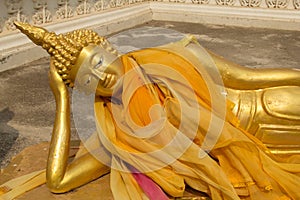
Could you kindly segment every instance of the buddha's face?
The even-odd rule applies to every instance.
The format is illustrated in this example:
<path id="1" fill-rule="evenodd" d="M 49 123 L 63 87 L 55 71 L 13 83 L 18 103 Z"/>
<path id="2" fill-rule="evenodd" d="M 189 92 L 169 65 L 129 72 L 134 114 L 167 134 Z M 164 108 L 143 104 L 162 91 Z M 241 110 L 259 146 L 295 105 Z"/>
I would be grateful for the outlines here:
<path id="1" fill-rule="evenodd" d="M 121 61 L 117 56 L 113 54 L 108 52 L 99 46 L 94 45 L 90 45 L 83 48 L 74 67 L 70 73 L 71 79 L 75 80 L 75 88 L 88 94 L 95 92 L 97 96 L 98 95 L 107 97 L 112 95 L 113 91 L 117 84 L 119 79 L 124 73 L 124 68 Z"/>

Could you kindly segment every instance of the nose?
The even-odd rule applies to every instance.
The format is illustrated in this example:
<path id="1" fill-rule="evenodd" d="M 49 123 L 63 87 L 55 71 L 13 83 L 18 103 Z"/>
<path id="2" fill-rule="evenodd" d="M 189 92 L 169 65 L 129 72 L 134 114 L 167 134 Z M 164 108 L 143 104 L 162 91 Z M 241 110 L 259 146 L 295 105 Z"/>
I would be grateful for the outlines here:
<path id="1" fill-rule="evenodd" d="M 98 81 L 104 81 L 106 76 L 106 74 L 103 70 L 99 68 L 100 69 L 92 69 L 92 74 L 96 77 L 98 77 L 96 78 L 100 80 Z"/>

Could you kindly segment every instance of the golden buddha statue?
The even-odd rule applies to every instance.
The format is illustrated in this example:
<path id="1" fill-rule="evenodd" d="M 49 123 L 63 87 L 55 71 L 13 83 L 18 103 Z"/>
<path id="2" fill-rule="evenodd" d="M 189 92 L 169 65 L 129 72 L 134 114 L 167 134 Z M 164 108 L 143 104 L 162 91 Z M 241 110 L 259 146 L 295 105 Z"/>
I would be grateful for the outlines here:
<path id="1" fill-rule="evenodd" d="M 300 97 L 300 71 L 295 69 L 249 69 L 230 62 L 211 52 L 207 53 L 192 36 L 177 42 L 158 47 L 131 52 L 120 56 L 107 40 L 90 30 L 78 30 L 62 35 L 57 35 L 44 29 L 15 21 L 16 26 L 36 44 L 47 50 L 51 57 L 49 77 L 52 91 L 55 97 L 57 108 L 46 172 L 46 183 L 53 193 L 63 193 L 87 183 L 109 172 L 111 173 L 111 189 L 115 199 L 166 199 L 170 197 L 182 197 L 186 185 L 205 193 L 214 199 L 299 199 L 300 173 L 299 157 L 300 145 L 299 141 L 300 135 L 299 129 L 300 117 L 298 97 Z M 97 130 L 86 143 L 87 150 L 81 149 L 73 161 L 68 164 L 68 156 L 70 145 L 70 110 L 69 93 L 67 86 L 88 94 L 95 94 L 94 106 Z M 219 89 L 222 85 L 216 77 L 210 74 L 220 74 L 226 88 L 226 99 Z M 292 159 L 278 158 L 273 153 L 294 154 Z M 35 177 L 23 185 L 37 185 L 42 183 L 44 179 L 37 181 Z M 91 153 L 95 150 L 102 155 L 100 160 Z M 213 141 L 211 148 L 206 148 L 205 141 Z M 262 141 L 272 148 L 272 153 Z M 220 134 L 216 131 L 215 127 L 220 127 Z M 44 176 L 42 172 L 36 176 Z"/>
<path id="2" fill-rule="evenodd" d="M 224 83 L 227 93 L 227 98 L 234 102 L 235 106 L 233 109 L 234 114 L 238 117 L 242 128 L 255 136 L 268 146 L 272 153 L 279 154 L 291 154 L 300 152 L 300 140 L 299 136 L 300 126 L 299 108 L 300 104 L 299 97 L 300 99 L 300 69 L 256 69 L 244 67 L 229 61 L 211 52 L 209 52 L 217 67 Z M 196 54 L 198 54 L 194 44 L 190 51 Z M 216 70 L 212 68 L 211 71 Z"/>

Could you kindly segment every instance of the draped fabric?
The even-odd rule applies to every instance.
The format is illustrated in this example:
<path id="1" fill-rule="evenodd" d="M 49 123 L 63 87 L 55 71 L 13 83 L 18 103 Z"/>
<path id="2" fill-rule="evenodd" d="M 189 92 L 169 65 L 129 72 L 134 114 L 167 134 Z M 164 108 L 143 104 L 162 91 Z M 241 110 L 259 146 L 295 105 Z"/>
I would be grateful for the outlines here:
<path id="1" fill-rule="evenodd" d="M 135 178 L 126 178 L 122 176 L 131 176 L 131 172 L 127 165 L 132 166 L 155 182 L 168 196 L 181 197 L 187 185 L 199 191 L 207 193 L 213 200 L 224 199 L 300 199 L 300 194 L 299 190 L 300 182 L 299 172 L 300 168 L 299 164 L 278 163 L 263 144 L 253 136 L 238 127 L 238 121 L 231 112 L 232 102 L 226 102 L 227 113 L 224 119 L 220 119 L 224 124 L 219 138 L 211 151 L 207 152 L 202 149 L 202 142 L 206 135 L 213 116 L 218 118 L 218 112 L 211 108 L 210 92 L 200 73 L 194 69 L 193 63 L 188 62 L 182 55 L 176 53 L 181 46 L 177 46 L 175 51 L 165 48 L 152 48 L 131 53 L 122 57 L 123 62 L 127 73 L 122 81 L 122 88 L 114 94 L 119 98 L 118 104 L 96 97 L 95 108 L 99 138 L 104 146 L 112 155 L 112 174 L 111 186 L 117 200 L 121 196 L 125 199 L 142 199 L 149 198 L 142 189 L 144 186 L 138 185 Z M 188 80 L 188 84 L 172 77 L 170 69 L 174 70 Z M 195 94 L 198 108 L 191 99 L 191 94 Z M 199 111 L 198 116 L 192 114 L 195 109 Z M 123 182 L 113 180 L 122 178 Z M 158 74 L 154 69 L 159 69 L 160 73 Z M 180 123 L 184 117 L 184 123 Z M 126 194 L 137 194 L 130 196 Z"/>
<path id="2" fill-rule="evenodd" d="M 300 157 L 296 155 L 291 159 L 276 158 L 257 138 L 239 128 L 238 120 L 231 111 L 233 103 L 227 100 L 223 103 L 224 98 L 218 89 L 212 91 L 211 87 L 214 83 L 205 69 L 209 63 L 208 57 L 200 53 L 197 57 L 187 52 L 184 47 L 190 40 L 185 38 L 183 41 L 165 46 L 137 51 L 121 56 L 126 72 L 114 94 L 111 98 L 96 97 L 94 105 L 97 131 L 86 143 L 93 150 L 100 145 L 111 154 L 110 164 L 111 168 L 111 189 L 116 200 L 164 200 L 170 197 L 182 197 L 187 185 L 199 191 L 206 193 L 214 200 L 249 199 L 253 200 L 300 199 Z M 10 200 L 21 194 L 46 182 L 45 169 L 10 181 L 0 186 L 0 199 Z M 87 151 L 80 150 L 75 159 Z M 214 146 L 207 146 L 206 141 Z M 225 115 L 221 113 L 225 107 Z"/>

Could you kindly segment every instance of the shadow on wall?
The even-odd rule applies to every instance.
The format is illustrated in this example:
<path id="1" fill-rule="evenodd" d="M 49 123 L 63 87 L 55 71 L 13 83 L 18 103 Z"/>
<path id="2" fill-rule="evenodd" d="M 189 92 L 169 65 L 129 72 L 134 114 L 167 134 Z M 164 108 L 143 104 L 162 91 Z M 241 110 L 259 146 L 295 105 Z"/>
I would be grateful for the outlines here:
<path id="1" fill-rule="evenodd" d="M 14 114 L 8 107 L 0 111 L 0 163 L 2 163 L 5 157 L 15 142 L 18 137 L 19 134 L 17 130 L 10 126 L 8 124 L 9 121 L 12 120 L 15 114 Z"/>

